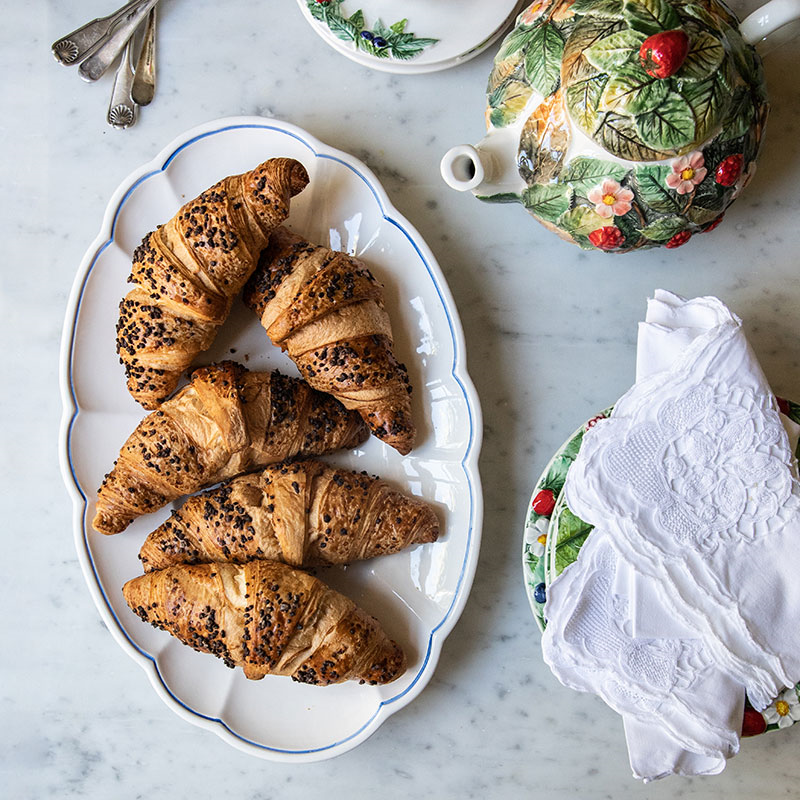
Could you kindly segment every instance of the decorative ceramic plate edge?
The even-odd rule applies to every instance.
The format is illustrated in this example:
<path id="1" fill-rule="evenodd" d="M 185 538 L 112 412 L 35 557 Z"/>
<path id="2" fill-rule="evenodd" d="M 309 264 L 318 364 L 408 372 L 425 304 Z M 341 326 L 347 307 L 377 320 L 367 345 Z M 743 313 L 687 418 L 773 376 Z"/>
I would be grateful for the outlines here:
<path id="1" fill-rule="evenodd" d="M 592 423 L 611 414 L 611 406 L 576 429 L 555 452 L 548 462 L 534 486 L 527 509 L 523 540 L 522 566 L 526 592 L 534 617 L 540 630 L 544 631 L 544 602 L 537 599 L 537 587 L 547 584 L 546 576 L 550 540 L 549 533 L 552 520 L 556 518 L 556 513 L 568 467 L 565 462 L 563 470 L 555 471 L 555 466 L 578 436 L 582 436 Z M 543 494 L 550 492 L 549 501 Z M 536 503 L 540 497 L 543 505 Z M 573 460 L 578 451 L 568 460 Z M 538 540 L 541 550 L 535 545 Z M 539 541 L 544 536 L 545 542 Z"/>
<path id="2" fill-rule="evenodd" d="M 144 669 L 155 691 L 172 710 L 187 721 L 213 732 L 237 749 L 268 760 L 294 762 L 310 762 L 334 757 L 350 750 L 370 736 L 390 715 L 403 707 L 418 695 L 432 677 L 444 642 L 463 611 L 473 582 L 479 554 L 483 515 L 483 501 L 478 465 L 482 439 L 482 415 L 478 398 L 466 368 L 464 333 L 449 288 L 433 253 L 413 226 L 395 209 L 374 173 L 362 162 L 348 154 L 326 145 L 299 127 L 274 119 L 244 116 L 218 119 L 195 127 L 177 136 L 157 156 L 128 175 L 115 190 L 106 208 L 100 231 L 86 252 L 77 271 L 67 303 L 59 356 L 59 380 L 62 403 L 62 415 L 59 434 L 59 457 L 62 476 L 73 503 L 73 532 L 78 559 L 92 597 L 104 623 L 122 649 Z M 155 661 L 129 638 L 103 593 L 87 542 L 83 522 L 87 501 L 76 480 L 71 461 L 71 431 L 78 411 L 72 380 L 72 360 L 76 324 L 86 283 L 96 260 L 113 239 L 117 217 L 122 206 L 137 186 L 149 177 L 164 170 L 178 153 L 197 140 L 237 128 L 265 128 L 284 133 L 300 141 L 315 155 L 335 160 L 352 170 L 365 184 L 374 196 L 385 219 L 403 233 L 422 260 L 433 282 L 448 320 L 454 350 L 451 375 L 463 393 L 470 417 L 470 437 L 461 465 L 470 490 L 471 510 L 467 545 L 452 603 L 441 620 L 431 629 L 422 666 L 411 684 L 398 694 L 380 702 L 378 709 L 368 721 L 350 735 L 329 745 L 303 750 L 286 750 L 267 746 L 250 740 L 230 729 L 223 720 L 194 710 L 172 693 L 163 680 Z"/>
<path id="3" fill-rule="evenodd" d="M 555 482 L 550 478 L 553 467 L 579 437 L 582 442 L 582 437 L 589 428 L 600 419 L 609 417 L 613 409 L 612 405 L 582 425 L 558 448 L 544 469 L 534 487 L 529 505 L 524 528 L 522 563 L 526 591 L 534 618 L 541 633 L 547 625 L 544 616 L 546 588 L 551 583 L 555 569 L 555 550 L 557 546 L 559 518 L 566 506 L 563 489 L 566 476 L 579 448 L 569 458 L 564 472 Z M 793 687 L 785 688 L 771 704 L 761 712 L 754 709 L 746 698 L 742 736 L 747 737 L 792 726 L 794 722 L 789 714 L 793 706 L 800 705 L 800 682 Z M 778 409 L 788 418 L 800 426 L 800 404 L 777 397 Z M 534 505 L 537 498 L 543 491 L 553 491 L 552 507 L 548 502 L 548 513 L 537 514 Z M 545 540 L 542 551 L 537 557 L 532 554 L 533 531 L 545 531 Z M 543 587 L 542 602 L 538 600 L 535 593 L 541 582 Z M 800 462 L 800 442 L 798 442 L 794 457 Z M 544 522 L 537 529 L 536 522 Z"/>
<path id="4" fill-rule="evenodd" d="M 520 0 L 501 24 L 486 36 L 481 42 L 457 56 L 427 63 L 416 63 L 412 60 L 406 61 L 390 57 L 382 58 L 357 50 L 347 42 L 339 39 L 319 21 L 312 16 L 306 5 L 306 0 L 298 0 L 298 4 L 305 19 L 320 37 L 324 41 L 335 50 L 356 63 L 383 72 L 398 74 L 422 74 L 439 71 L 457 66 L 470 60 L 483 52 L 501 37 L 529 0 Z"/>

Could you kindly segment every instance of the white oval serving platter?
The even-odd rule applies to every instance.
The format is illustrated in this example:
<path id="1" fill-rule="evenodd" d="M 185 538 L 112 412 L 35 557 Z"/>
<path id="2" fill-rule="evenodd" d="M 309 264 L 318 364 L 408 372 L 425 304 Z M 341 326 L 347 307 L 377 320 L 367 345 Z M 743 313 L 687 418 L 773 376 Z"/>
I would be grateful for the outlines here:
<path id="1" fill-rule="evenodd" d="M 395 210 L 373 173 L 361 161 L 327 146 L 294 125 L 257 117 L 237 117 L 210 122 L 183 134 L 123 181 L 110 200 L 99 232 L 78 269 L 67 310 L 62 339 L 60 373 L 63 404 L 60 450 L 63 475 L 74 502 L 73 527 L 76 547 L 85 578 L 103 620 L 121 647 L 144 669 L 158 695 L 180 716 L 219 735 L 235 747 L 266 759 L 302 762 L 329 758 L 349 750 L 371 735 L 389 716 L 416 697 L 431 678 L 444 641 L 464 608 L 476 567 L 482 520 L 482 499 L 477 464 L 482 432 L 480 405 L 467 372 L 463 333 L 453 301 L 433 254 L 412 226 Z M 170 218 L 181 205 L 221 178 L 247 170 L 273 156 L 294 156 L 306 166 L 311 178 L 308 188 L 294 200 L 287 225 L 312 240 L 362 257 L 384 285 L 399 359 L 407 365 L 414 388 L 413 407 L 419 430 L 418 446 L 405 458 L 373 437 L 360 448 L 326 457 L 332 463 L 373 473 L 435 505 L 441 521 L 441 538 L 437 542 L 373 561 L 318 571 L 317 575 L 376 616 L 408 655 L 408 671 L 395 682 L 378 688 L 351 683 L 319 688 L 272 676 L 256 682 L 141 622 L 126 606 L 120 589 L 124 582 L 142 572 L 137 555 L 144 537 L 167 517 L 172 507 L 136 520 L 124 533 L 107 538 L 91 529 L 97 487 L 144 412 L 128 394 L 114 347 L 118 303 L 127 291 L 132 252 L 146 233 Z M 233 358 L 252 369 L 276 369 L 297 375 L 294 365 L 268 340 L 256 317 L 237 300 L 213 347 L 197 364 Z"/>

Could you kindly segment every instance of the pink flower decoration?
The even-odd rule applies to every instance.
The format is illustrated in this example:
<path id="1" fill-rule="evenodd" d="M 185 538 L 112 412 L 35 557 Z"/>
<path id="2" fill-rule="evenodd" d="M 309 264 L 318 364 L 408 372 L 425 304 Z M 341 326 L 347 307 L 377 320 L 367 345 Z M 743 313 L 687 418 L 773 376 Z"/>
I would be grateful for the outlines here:
<path id="1" fill-rule="evenodd" d="M 673 189 L 679 194 L 687 194 L 694 191 L 695 186 L 702 182 L 708 172 L 704 165 L 704 158 L 701 151 L 695 151 L 687 155 L 674 159 L 671 163 L 672 172 L 666 177 L 666 183 L 669 188 Z"/>
<path id="2" fill-rule="evenodd" d="M 601 184 L 591 189 L 587 195 L 589 201 L 595 204 L 595 210 L 598 215 L 604 218 L 609 218 L 613 216 L 622 216 L 631 209 L 631 204 L 634 194 L 630 189 L 624 188 L 616 181 L 611 179 L 605 179 Z"/>

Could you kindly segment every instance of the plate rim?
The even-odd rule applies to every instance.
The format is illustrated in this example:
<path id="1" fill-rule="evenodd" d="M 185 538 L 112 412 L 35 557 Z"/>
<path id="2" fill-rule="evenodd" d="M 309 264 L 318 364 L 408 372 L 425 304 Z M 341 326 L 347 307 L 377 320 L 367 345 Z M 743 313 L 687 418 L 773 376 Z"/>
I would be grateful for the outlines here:
<path id="1" fill-rule="evenodd" d="M 99 232 L 85 252 L 75 276 L 66 306 L 59 353 L 59 383 L 62 405 L 59 433 L 59 460 L 63 480 L 73 503 L 72 525 L 74 541 L 83 576 L 102 619 L 121 648 L 143 668 L 158 696 L 181 718 L 212 732 L 238 749 L 268 760 L 291 762 L 308 762 L 331 758 L 352 749 L 374 733 L 389 716 L 412 701 L 428 683 L 435 670 L 444 642 L 464 610 L 475 575 L 482 536 L 483 500 L 478 463 L 482 442 L 482 413 L 478 396 L 467 370 L 465 341 L 462 324 L 444 275 L 431 249 L 410 222 L 395 208 L 375 174 L 359 159 L 325 144 L 298 126 L 272 118 L 256 116 L 233 116 L 216 119 L 188 129 L 171 140 L 155 157 L 132 171 L 115 189 L 106 207 Z M 232 130 L 256 128 L 270 130 L 293 137 L 309 148 L 314 157 L 337 161 L 355 173 L 372 193 L 384 219 L 402 232 L 420 257 L 431 278 L 446 315 L 453 344 L 453 358 L 449 372 L 464 395 L 471 430 L 461 464 L 468 486 L 471 508 L 466 547 L 453 599 L 440 621 L 429 630 L 427 649 L 415 679 L 400 693 L 380 701 L 376 711 L 359 729 L 326 746 L 301 749 L 286 749 L 255 742 L 232 730 L 224 721 L 191 708 L 168 688 L 159 671 L 155 658 L 141 649 L 127 634 L 104 595 L 88 544 L 88 531 L 82 525 L 88 500 L 78 484 L 71 460 L 71 434 L 79 411 L 72 381 L 72 367 L 77 322 L 88 278 L 101 253 L 113 242 L 117 218 L 124 203 L 142 182 L 163 172 L 180 152 L 199 140 Z"/>
<path id="2" fill-rule="evenodd" d="M 517 0 L 508 15 L 500 25 L 479 42 L 459 55 L 437 61 L 418 63 L 390 58 L 382 59 L 352 48 L 348 44 L 329 32 L 312 16 L 307 7 L 306 0 L 297 0 L 303 16 L 320 38 L 334 50 L 357 64 L 382 72 L 396 74 L 417 75 L 440 71 L 461 65 L 484 52 L 506 31 L 509 25 L 531 0 Z"/>

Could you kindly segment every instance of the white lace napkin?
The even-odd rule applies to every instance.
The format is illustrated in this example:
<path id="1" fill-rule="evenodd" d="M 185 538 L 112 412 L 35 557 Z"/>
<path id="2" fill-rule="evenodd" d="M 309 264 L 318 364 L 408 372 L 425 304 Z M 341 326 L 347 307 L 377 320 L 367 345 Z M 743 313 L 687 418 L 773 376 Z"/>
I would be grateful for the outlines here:
<path id="1" fill-rule="evenodd" d="M 624 716 L 634 773 L 647 779 L 671 773 L 702 774 L 721 771 L 726 759 L 737 751 L 745 686 L 755 707 L 764 708 L 784 685 L 793 685 L 800 676 L 800 585 L 796 578 L 800 564 L 800 495 L 793 456 L 771 392 L 742 331 L 740 321 L 715 297 L 685 301 L 667 292 L 657 292 L 640 333 L 637 383 L 615 406 L 614 414 L 588 431 L 565 488 L 569 508 L 595 527 L 579 557 L 549 588 L 546 610 L 548 625 L 543 642 L 545 658 L 562 683 L 598 694 Z"/>

